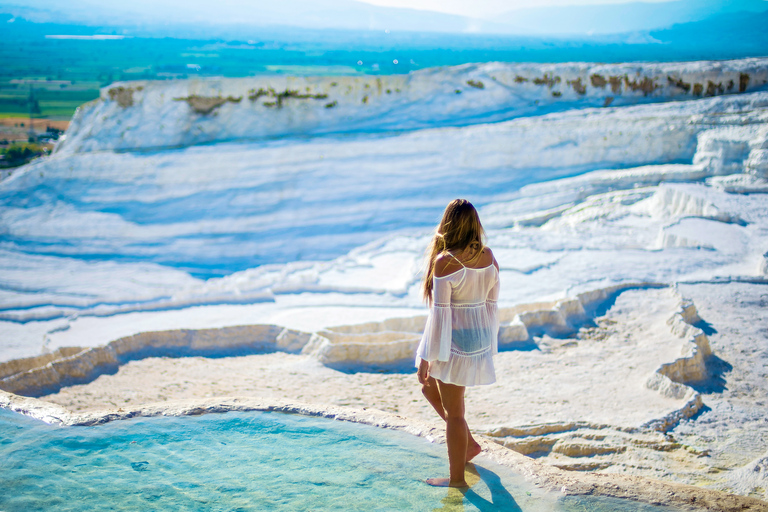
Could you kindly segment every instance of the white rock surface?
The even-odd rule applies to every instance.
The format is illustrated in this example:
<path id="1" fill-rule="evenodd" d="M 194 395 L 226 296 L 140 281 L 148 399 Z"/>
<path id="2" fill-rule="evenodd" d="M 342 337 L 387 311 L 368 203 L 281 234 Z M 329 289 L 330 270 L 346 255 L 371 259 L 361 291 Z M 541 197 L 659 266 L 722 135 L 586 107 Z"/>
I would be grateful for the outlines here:
<path id="1" fill-rule="evenodd" d="M 10 379 L 61 386 L 61 375 L 86 379 L 100 364 L 121 362 L 110 342 L 151 332 L 266 324 L 317 335 L 272 333 L 271 348 L 307 354 L 254 354 L 241 358 L 153 358 L 129 361 L 113 376 L 103 375 L 89 384 L 62 388 L 55 400 L 80 409 L 232 393 L 376 407 L 425 418 L 430 414 L 408 374 L 343 373 L 321 363 L 388 364 L 409 351 L 425 313 L 418 291 L 423 249 L 444 205 L 453 197 L 467 197 L 478 205 L 501 269 L 502 337 L 510 350 L 499 355 L 500 384 L 468 392 L 470 419 L 514 448 L 570 469 L 639 474 L 764 496 L 764 333 L 765 307 L 755 295 L 768 280 L 768 176 L 766 172 L 768 109 L 764 58 L 721 63 L 614 65 L 476 65 L 380 79 L 365 78 L 279 79 L 121 84 L 81 111 L 62 147 L 51 158 L 36 161 L 0 183 L 0 362 L 55 352 L 33 363 L 39 374 Z M 642 282 L 642 289 L 623 292 L 596 329 L 574 338 L 579 318 L 595 314 L 579 294 Z M 680 297 L 667 295 L 674 285 L 698 306 L 701 319 L 715 327 L 707 347 Z M 245 97 L 256 86 L 329 98 L 284 97 L 281 109 L 262 105 L 276 96 Z M 137 392 L 135 380 L 159 369 L 176 377 Z M 715 98 L 697 97 L 677 81 L 702 84 L 702 97 L 712 81 Z M 592 83 L 591 76 L 615 77 L 622 95 Z M 232 381 L 250 364 L 261 371 L 240 388 Z M 718 373 L 705 358 L 708 350 L 734 368 Z M 724 94 L 731 79 L 738 91 L 742 73 L 750 75 L 745 94 Z M 722 379 L 722 390 L 691 382 L 704 375 Z M 205 114 L 194 113 L 217 97 L 232 98 Z M 752 298 L 728 306 L 739 292 Z M 319 375 L 325 387 L 311 387 Z M 81 347 L 74 355 L 63 347 Z"/>
<path id="2" fill-rule="evenodd" d="M 761 196 L 743 196 L 743 205 L 703 187 L 683 187 L 684 192 L 660 192 L 649 205 L 643 202 L 660 182 L 698 181 L 715 175 L 724 168 L 712 154 L 700 160 L 714 123 L 720 138 L 730 133 L 746 146 L 761 144 L 768 102 L 767 92 L 683 102 L 593 111 L 573 111 L 488 125 L 435 129 L 381 138 L 355 136 L 342 140 L 317 139 L 276 143 L 228 144 L 149 153 L 98 153 L 61 155 L 33 164 L 0 185 L 2 236 L 0 243 L 0 318 L 13 322 L 184 308 L 192 306 L 280 302 L 279 295 L 311 293 L 372 294 L 364 302 L 379 306 L 385 294 L 401 307 L 419 307 L 414 290 L 426 226 L 432 225 L 446 201 L 463 194 L 483 206 L 483 219 L 493 230 L 492 245 L 508 252 L 501 265 L 531 276 L 539 269 L 567 269 L 562 275 L 582 276 L 590 288 L 625 279 L 647 281 L 676 279 L 698 268 L 703 274 L 744 264 L 754 268 L 761 241 L 750 242 L 756 223 L 740 212 L 746 207 L 759 224 Z M 587 250 L 623 249 L 630 272 L 609 266 L 598 283 L 597 273 L 580 268 Z M 550 288 L 517 291 L 503 300 L 525 301 L 564 293 L 573 280 L 554 279 Z M 723 132 L 723 111 L 752 119 L 750 126 Z M 575 177 L 516 187 L 533 179 L 544 180 L 604 165 L 630 168 L 588 172 Z M 214 273 L 238 271 L 226 277 L 206 280 L 190 276 L 185 269 Z M 595 232 L 599 225 L 603 234 L 582 242 L 579 231 Z M 321 263 L 295 261 L 336 257 L 349 251 L 348 256 Z M 687 159 L 701 163 L 634 165 Z M 750 151 L 739 152 L 744 173 Z M 466 176 L 481 173 L 486 181 L 466 181 Z M 728 152 L 728 171 L 739 159 Z M 711 184 L 723 191 L 733 190 L 719 181 Z M 392 238 L 392 231 L 419 234 Z M 666 265 L 667 257 L 678 260 L 680 265 Z M 678 247 L 703 250 L 679 253 Z M 446 184 L 434 191 L 435 179 Z M 640 253 L 648 262 L 638 266 Z"/>
<path id="3" fill-rule="evenodd" d="M 768 59 L 744 59 L 733 61 L 677 63 L 596 64 L 586 63 L 538 64 L 489 63 L 420 70 L 410 74 L 354 77 L 296 77 L 278 76 L 235 79 L 210 79 L 114 84 L 102 90 L 101 98 L 80 108 L 59 152 L 73 152 L 182 146 L 228 140 L 265 138 L 278 136 L 414 129 L 495 121 L 554 110 L 689 99 L 751 91 L 761 88 L 768 82 Z"/>

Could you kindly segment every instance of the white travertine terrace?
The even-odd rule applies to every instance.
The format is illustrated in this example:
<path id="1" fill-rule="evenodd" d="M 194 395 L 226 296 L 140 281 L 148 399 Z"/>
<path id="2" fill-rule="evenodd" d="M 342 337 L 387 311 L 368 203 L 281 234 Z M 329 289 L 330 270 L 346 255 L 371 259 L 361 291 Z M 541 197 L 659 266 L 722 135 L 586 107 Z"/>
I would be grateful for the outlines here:
<path id="1" fill-rule="evenodd" d="M 79 113 L 66 140 L 52 157 L 34 162 L 0 183 L 0 384 L 2 405 L 54 423 L 94 423 L 141 414 L 176 414 L 289 404 L 284 410 L 334 415 L 338 405 L 362 406 L 375 425 L 379 408 L 419 421 L 435 419 L 400 363 L 410 356 L 426 318 L 418 290 L 420 265 L 434 215 L 457 194 L 477 203 L 502 272 L 500 384 L 467 392 L 470 424 L 504 447 L 488 450 L 526 472 L 587 492 L 628 495 L 657 485 L 615 474 L 627 473 L 698 485 L 695 491 L 666 486 L 660 504 L 696 497 L 690 508 L 726 510 L 745 504 L 760 511 L 765 503 L 710 493 L 705 487 L 767 498 L 764 344 L 768 247 L 768 60 L 747 59 L 727 62 L 640 64 L 482 64 L 389 77 L 267 78 L 115 84 Z M 560 473 L 516 456 L 514 450 L 573 473 Z M 200 277 L 187 269 L 221 269 L 221 277 Z M 478 187 L 473 176 L 481 175 L 494 186 Z M 374 373 L 391 365 L 402 373 Z M 43 395 L 48 404 L 18 394 Z"/>
<path id="2" fill-rule="evenodd" d="M 567 246 L 558 255 L 552 239 L 628 214 L 655 222 L 638 226 L 654 232 L 650 241 L 640 232 L 637 245 L 647 250 L 714 247 L 703 235 L 713 225 L 730 242 L 741 228 L 752 229 L 757 219 L 742 219 L 742 207 L 726 200 L 727 194 L 768 191 L 763 161 L 768 117 L 768 92 L 757 92 L 692 100 L 603 109 L 574 110 L 495 123 L 453 128 L 432 128 L 380 138 L 292 141 L 289 149 L 268 144 L 201 146 L 167 152 L 101 152 L 62 154 L 34 163 L 1 184 L 0 195 L 7 200 L 28 197 L 29 204 L 0 208 L 0 220 L 8 241 L 0 250 L 0 265 L 5 293 L 0 298 L 0 321 L 25 323 L 208 306 L 279 302 L 280 296 L 322 292 L 388 294 L 409 299 L 397 306 L 420 307 L 411 292 L 423 240 L 418 236 L 378 240 L 357 227 L 347 234 L 316 235 L 311 246 L 320 248 L 357 243 L 357 248 L 331 262 L 297 261 L 308 242 L 299 237 L 288 244 L 261 236 L 293 226 L 313 233 L 336 225 L 334 217 L 315 215 L 321 205 L 308 198 L 316 196 L 343 203 L 355 201 L 344 213 L 352 224 L 370 222 L 365 211 L 376 211 L 385 221 L 406 205 L 355 193 L 371 186 L 369 177 L 358 169 L 370 166 L 381 195 L 422 196 L 429 179 L 458 179 L 467 173 L 481 173 L 494 182 L 513 184 L 535 172 L 543 182 L 524 186 L 514 194 L 467 190 L 486 199 L 481 213 L 488 227 L 496 229 L 495 247 L 511 237 L 501 231 L 521 227 L 537 257 L 549 260 L 553 271 L 565 267 Z M 190 257 L 207 265 L 223 253 L 243 263 L 262 252 L 275 252 L 292 263 L 241 270 L 222 278 L 198 279 L 174 267 L 187 265 Z M 672 281 L 698 265 L 708 269 L 724 252 L 707 259 L 701 250 L 680 264 L 678 273 L 654 264 L 650 275 L 611 271 L 607 281 Z M 364 258 L 393 277 L 385 280 L 366 271 L 351 273 L 350 260 Z M 554 288 L 541 290 L 542 297 L 561 296 L 571 283 L 561 275 L 551 280 Z M 128 255 L 138 262 L 80 261 L 78 255 Z M 629 247 L 625 237 L 618 245 L 606 232 L 599 244 L 612 250 Z M 260 191 L 271 180 L 279 180 L 287 196 Z M 197 196 L 205 196 L 206 220 L 188 220 L 201 214 Z M 569 178 L 554 179 L 585 168 L 598 169 Z M 703 182 L 723 195 L 687 184 Z M 404 265 L 394 266 L 387 258 L 404 257 Z M 540 297 L 527 295 L 513 302 L 532 302 Z M 425 197 L 427 207 L 445 199 Z M 130 215 L 103 212 L 128 208 Z M 48 202 L 48 190 L 55 190 L 56 201 Z M 250 204 L 263 205 L 263 211 L 248 210 Z M 727 256 L 735 264 L 740 256 L 735 252 Z M 243 239 L 243 243 L 226 244 L 229 239 Z M 621 222 L 604 222 L 609 229 Z"/>
<path id="3" fill-rule="evenodd" d="M 0 364 L 0 389 L 20 395 L 37 395 L 74 383 L 92 380 L 105 371 L 131 360 L 160 355 L 231 355 L 280 351 L 305 354 L 326 365 L 337 365 L 362 371 L 377 365 L 406 364 L 412 360 L 426 317 L 411 317 L 326 329 L 312 334 L 268 325 L 239 326 L 216 329 L 149 332 L 118 339 L 100 347 L 59 349 L 59 357 L 33 358 Z M 701 330 L 690 324 L 698 320 L 694 305 L 680 297 L 678 310 L 667 321 L 673 335 L 683 341 L 680 358 L 661 364 L 653 374 L 648 376 L 646 386 L 671 400 L 666 407 L 678 404 L 662 416 L 636 426 L 665 432 L 682 420 L 695 414 L 702 405 L 701 396 L 685 383 L 705 380 L 707 376 L 705 359 L 710 353 L 707 337 Z M 652 283 L 628 283 L 583 293 L 569 299 L 500 309 L 500 350 L 508 350 L 535 343 L 534 334 L 564 338 L 579 333 L 579 328 L 592 322 L 597 308 L 626 290 L 661 287 Z"/>

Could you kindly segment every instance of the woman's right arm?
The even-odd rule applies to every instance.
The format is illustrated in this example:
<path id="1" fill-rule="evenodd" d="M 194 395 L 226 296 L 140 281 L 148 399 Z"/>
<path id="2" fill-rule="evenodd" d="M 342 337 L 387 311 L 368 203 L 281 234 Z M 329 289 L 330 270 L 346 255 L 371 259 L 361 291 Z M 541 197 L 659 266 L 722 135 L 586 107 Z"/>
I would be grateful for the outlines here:
<path id="1" fill-rule="evenodd" d="M 428 380 L 430 372 L 430 364 L 428 361 L 421 359 L 419 364 L 418 371 L 418 380 L 420 384 L 426 384 Z"/>

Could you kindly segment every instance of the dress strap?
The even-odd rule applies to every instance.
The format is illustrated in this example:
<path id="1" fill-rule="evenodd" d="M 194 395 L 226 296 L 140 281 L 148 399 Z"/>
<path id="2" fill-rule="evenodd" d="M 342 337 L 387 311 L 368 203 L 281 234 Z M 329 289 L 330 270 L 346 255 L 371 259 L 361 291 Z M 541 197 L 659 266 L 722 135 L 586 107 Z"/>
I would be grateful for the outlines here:
<path id="1" fill-rule="evenodd" d="M 448 254 L 456 260 L 462 267 L 466 268 L 464 264 L 455 256 L 452 253 L 448 252 Z"/>

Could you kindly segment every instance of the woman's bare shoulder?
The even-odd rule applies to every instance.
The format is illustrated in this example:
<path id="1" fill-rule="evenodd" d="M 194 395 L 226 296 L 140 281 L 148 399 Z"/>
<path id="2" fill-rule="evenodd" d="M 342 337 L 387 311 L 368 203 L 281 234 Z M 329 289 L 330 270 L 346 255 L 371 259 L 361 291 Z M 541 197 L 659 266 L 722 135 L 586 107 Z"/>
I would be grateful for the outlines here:
<path id="1" fill-rule="evenodd" d="M 483 266 L 489 266 L 487 265 L 493 264 L 497 269 L 498 270 L 499 269 L 499 265 L 497 261 L 490 248 L 486 246 L 486 247 L 483 248 L 483 252 L 486 253 L 485 258 L 487 258 L 487 263 Z"/>
<path id="2" fill-rule="evenodd" d="M 448 254 L 444 253 L 436 257 L 434 272 L 435 277 L 444 277 L 453 273 L 462 268 L 455 258 Z"/>

